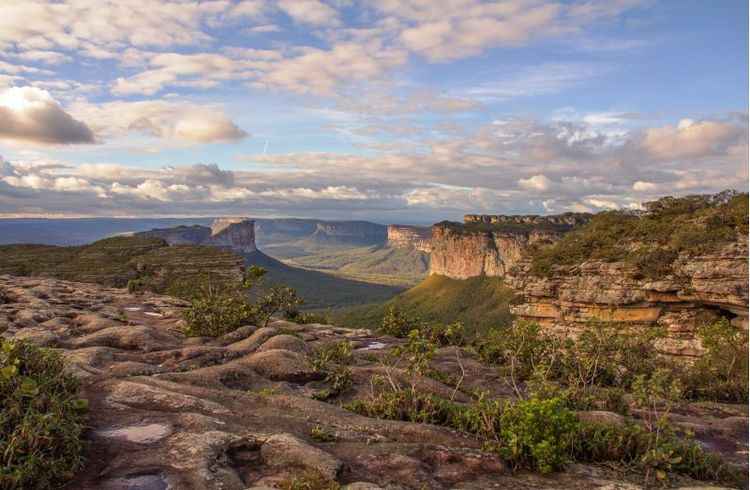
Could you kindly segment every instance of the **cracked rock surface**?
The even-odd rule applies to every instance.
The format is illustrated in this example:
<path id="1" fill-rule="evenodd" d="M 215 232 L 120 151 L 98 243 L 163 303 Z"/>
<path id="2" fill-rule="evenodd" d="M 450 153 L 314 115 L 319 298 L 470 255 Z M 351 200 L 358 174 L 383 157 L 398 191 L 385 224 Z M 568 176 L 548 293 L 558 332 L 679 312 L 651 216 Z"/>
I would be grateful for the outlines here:
<path id="1" fill-rule="evenodd" d="M 285 321 L 270 322 L 267 327 L 245 326 L 220 338 L 186 338 L 181 332 L 181 311 L 187 304 L 179 299 L 149 294 L 134 296 L 123 290 L 61 280 L 0 276 L 0 285 L 10 300 L 0 306 L 0 328 L 4 337 L 20 339 L 61 350 L 70 371 L 82 380 L 82 396 L 89 400 L 87 466 L 66 488 L 116 490 L 203 489 L 239 490 L 273 488 L 310 468 L 348 489 L 411 489 L 566 488 L 635 489 L 639 486 L 619 480 L 612 470 L 598 466 L 572 465 L 564 472 L 545 477 L 525 472 L 511 472 L 497 456 L 481 451 L 480 442 L 469 436 L 438 426 L 367 418 L 342 409 L 338 403 L 369 394 L 371 376 L 382 370 L 377 359 L 400 340 L 367 332 L 317 324 L 299 325 Z M 680 414 L 677 422 L 692 427 L 703 442 L 735 461 L 747 460 L 747 407 L 703 406 L 698 410 Z M 310 365 L 309 356 L 318 345 L 346 339 L 354 344 L 355 361 L 351 368 L 355 386 L 346 394 L 327 403 L 311 398 L 324 380 Z M 491 391 L 494 396 L 508 396 L 508 388 L 492 369 L 463 353 L 467 392 L 478 386 Z M 435 367 L 449 374 L 459 373 L 454 349 L 448 347 L 438 352 Z M 422 379 L 419 387 L 449 397 L 453 388 L 431 379 Z M 331 442 L 318 442 L 311 434 L 316 426 L 331 435 Z M 458 391 L 456 401 L 467 401 L 468 396 Z"/>

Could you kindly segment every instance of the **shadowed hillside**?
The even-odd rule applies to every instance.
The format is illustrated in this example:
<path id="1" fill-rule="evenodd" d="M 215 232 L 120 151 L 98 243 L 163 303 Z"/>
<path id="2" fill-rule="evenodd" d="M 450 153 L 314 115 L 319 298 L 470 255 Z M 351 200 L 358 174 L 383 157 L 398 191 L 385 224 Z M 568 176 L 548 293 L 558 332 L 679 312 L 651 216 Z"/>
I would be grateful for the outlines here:
<path id="1" fill-rule="evenodd" d="M 338 277 L 318 271 L 301 269 L 287 265 L 261 252 L 257 252 L 249 254 L 244 254 L 246 265 L 256 265 L 264 268 L 269 272 L 265 280 L 270 284 L 283 284 L 294 288 L 305 301 L 305 308 L 314 308 L 318 309 L 343 307 L 368 303 L 385 301 L 404 290 L 401 287 L 375 284 Z"/>

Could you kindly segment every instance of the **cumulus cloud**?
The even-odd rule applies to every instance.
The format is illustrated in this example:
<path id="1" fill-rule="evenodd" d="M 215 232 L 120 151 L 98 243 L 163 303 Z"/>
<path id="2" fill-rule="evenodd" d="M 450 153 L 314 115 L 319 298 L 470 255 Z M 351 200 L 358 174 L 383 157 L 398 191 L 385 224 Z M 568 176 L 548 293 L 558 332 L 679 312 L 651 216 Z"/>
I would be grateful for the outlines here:
<path id="1" fill-rule="evenodd" d="M 295 22 L 320 26 L 333 25 L 339 25 L 339 19 L 338 12 L 333 8 L 317 0 L 279 0 L 278 7 L 291 17 Z"/>
<path id="2" fill-rule="evenodd" d="M 727 148 L 747 137 L 747 129 L 730 123 L 715 121 L 694 121 L 690 119 L 683 119 L 675 126 L 667 126 L 649 129 L 644 132 L 642 146 L 648 153 L 659 159 L 699 158 L 726 152 Z"/>
<path id="3" fill-rule="evenodd" d="M 78 103 L 71 105 L 71 112 L 87 121 L 96 129 L 97 133 L 113 138 L 133 132 L 137 132 L 158 138 L 191 143 L 207 143 L 236 141 L 248 137 L 248 133 L 235 124 L 224 112 L 220 106 L 212 105 L 201 105 L 185 101 L 153 100 L 131 102 L 119 101 L 100 104 Z"/>
<path id="4" fill-rule="evenodd" d="M 13 87 L 0 93 L 0 138 L 4 139 L 45 144 L 60 144 L 93 143 L 95 139 L 94 134 L 85 123 L 74 118 L 61 107 L 51 96 L 47 91 L 32 87 Z"/>

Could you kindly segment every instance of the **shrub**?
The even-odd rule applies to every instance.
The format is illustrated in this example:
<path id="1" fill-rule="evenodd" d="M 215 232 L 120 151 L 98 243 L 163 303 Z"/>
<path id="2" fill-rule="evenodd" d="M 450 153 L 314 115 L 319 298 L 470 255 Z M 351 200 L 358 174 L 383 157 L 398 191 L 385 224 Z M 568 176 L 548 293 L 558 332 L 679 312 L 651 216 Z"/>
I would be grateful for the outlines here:
<path id="1" fill-rule="evenodd" d="M 575 440 L 579 422 L 574 413 L 565 408 L 563 401 L 557 398 L 545 400 L 532 399 L 505 406 L 500 419 L 500 440 L 499 453 L 515 467 L 528 467 L 543 473 L 548 473 L 562 468 L 570 458 L 573 444 Z"/>
<path id="2" fill-rule="evenodd" d="M 217 337 L 233 331 L 243 325 L 255 323 L 258 317 L 257 310 L 247 299 L 241 290 L 218 287 L 210 285 L 203 289 L 199 295 L 191 301 L 191 306 L 183 312 L 183 316 L 186 322 L 186 327 L 183 331 L 189 336 L 206 336 Z"/>
<path id="3" fill-rule="evenodd" d="M 351 342 L 347 340 L 325 344 L 315 350 L 312 356 L 311 362 L 314 369 L 319 370 L 327 370 L 331 363 L 347 365 L 352 363 L 354 359 L 353 352 L 353 346 Z"/>
<path id="4" fill-rule="evenodd" d="M 4 288 L 0 288 L 0 305 L 10 303 L 11 301 L 10 297 L 7 292 Z"/>
<path id="5" fill-rule="evenodd" d="M 316 350 L 313 354 L 310 362 L 313 368 L 317 371 L 325 373 L 325 381 L 329 387 L 314 394 L 314 398 L 321 400 L 325 400 L 339 395 L 350 389 L 353 384 L 353 380 L 351 370 L 346 366 L 354 361 L 352 342 L 346 341 L 338 342 L 324 345 Z"/>
<path id="6" fill-rule="evenodd" d="M 508 328 L 491 330 L 487 336 L 476 343 L 477 352 L 482 360 L 489 363 L 501 365 L 504 372 L 517 380 L 527 380 L 541 366 L 551 366 L 555 355 L 560 351 L 560 343 L 557 339 L 543 331 L 538 323 L 526 321 L 517 321 Z"/>
<path id="7" fill-rule="evenodd" d="M 466 329 L 464 325 L 460 320 L 447 325 L 436 323 L 431 324 L 429 328 L 429 335 L 434 342 L 441 346 L 464 346 L 467 342 Z"/>
<path id="8" fill-rule="evenodd" d="M 27 343 L 1 340 L 0 353 L 0 464 L 0 488 L 57 488 L 73 476 L 83 463 L 83 443 L 81 436 L 84 426 L 86 401 L 78 398 L 78 382 L 72 375 L 64 373 L 62 357 L 52 350 L 35 347 Z"/>
<path id="9" fill-rule="evenodd" d="M 285 317 L 296 314 L 298 308 L 303 302 L 294 289 L 286 286 L 276 286 L 272 288 L 257 300 L 257 315 L 260 320 L 266 326 L 272 316 L 278 313 L 283 313 Z"/>
<path id="10" fill-rule="evenodd" d="M 417 318 L 411 317 L 399 309 L 395 306 L 390 306 L 386 311 L 383 317 L 380 330 L 384 334 L 402 338 L 407 336 L 410 331 L 421 327 L 421 321 Z"/>
<path id="11" fill-rule="evenodd" d="M 314 441 L 323 443 L 336 441 L 335 435 L 320 425 L 316 425 L 311 429 L 310 436 Z"/>
<path id="12" fill-rule="evenodd" d="M 747 353 L 748 333 L 744 330 L 731 324 L 727 319 L 723 318 L 715 322 L 701 327 L 698 331 L 698 336 L 706 350 L 705 354 L 686 370 L 683 380 L 686 386 L 687 396 L 694 399 L 706 399 L 720 401 L 746 403 L 748 399 L 748 357 Z"/>
<path id="13" fill-rule="evenodd" d="M 706 451 L 697 443 L 691 440 L 681 440 L 669 427 L 665 427 L 660 433 L 652 432 L 637 424 L 628 424 L 622 427 L 592 423 L 581 423 L 573 448 L 574 459 L 581 462 L 592 462 L 613 461 L 642 470 L 647 483 L 658 481 L 664 484 L 671 473 L 682 474 L 697 480 L 721 482 L 742 487 L 747 476 L 741 470 L 723 462 L 720 456 Z"/>

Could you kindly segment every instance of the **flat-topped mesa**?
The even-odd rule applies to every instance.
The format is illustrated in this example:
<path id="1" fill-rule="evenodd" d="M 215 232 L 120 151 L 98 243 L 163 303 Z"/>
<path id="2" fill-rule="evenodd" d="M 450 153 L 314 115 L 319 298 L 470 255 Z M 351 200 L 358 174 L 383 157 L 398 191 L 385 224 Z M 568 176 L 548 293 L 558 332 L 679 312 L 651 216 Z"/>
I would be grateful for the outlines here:
<path id="1" fill-rule="evenodd" d="M 464 223 L 446 222 L 436 223 L 432 228 L 430 273 L 442 275 L 456 279 L 465 279 L 481 275 L 502 277 L 521 260 L 528 248 L 533 245 L 551 243 L 558 240 L 567 232 L 590 221 L 592 215 L 584 213 L 567 213 L 549 216 L 531 215 L 479 215 L 469 214 L 464 217 Z"/>
<path id="2" fill-rule="evenodd" d="M 207 241 L 201 244 L 227 248 L 238 253 L 251 253 L 256 251 L 254 220 L 243 218 L 218 218 L 211 224 L 211 234 Z"/>
<path id="3" fill-rule="evenodd" d="M 164 239 L 170 245 L 203 245 L 224 248 L 236 253 L 251 253 L 256 251 L 254 221 L 246 218 L 217 218 L 210 227 L 198 225 L 188 226 L 180 226 L 172 228 L 154 229 L 149 231 L 138 233 L 138 235 Z"/>
<path id="4" fill-rule="evenodd" d="M 431 253 L 431 246 L 432 232 L 430 227 L 403 225 L 388 225 L 387 230 L 387 245 L 392 248 L 413 249 L 426 253 Z"/>

